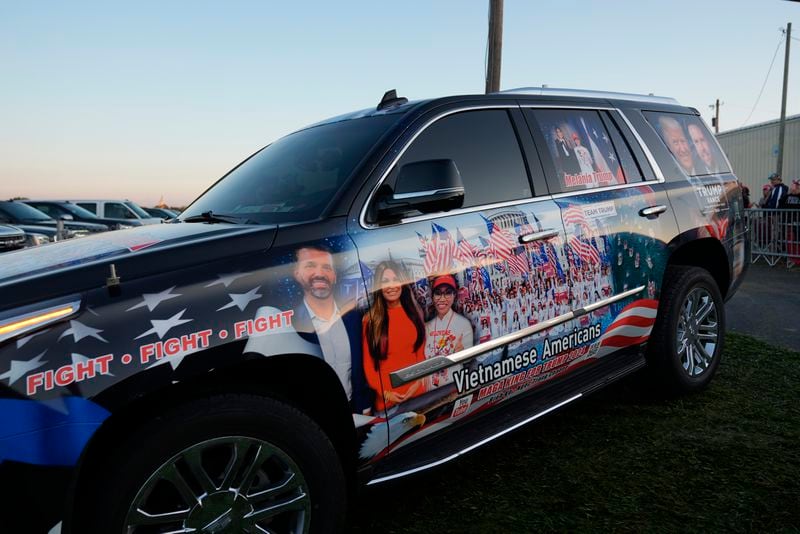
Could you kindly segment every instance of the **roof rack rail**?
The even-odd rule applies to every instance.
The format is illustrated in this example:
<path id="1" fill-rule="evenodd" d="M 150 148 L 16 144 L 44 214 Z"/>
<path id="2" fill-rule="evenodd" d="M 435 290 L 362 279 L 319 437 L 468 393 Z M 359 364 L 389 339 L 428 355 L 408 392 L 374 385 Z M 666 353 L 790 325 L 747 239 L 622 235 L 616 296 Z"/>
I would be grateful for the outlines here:
<path id="1" fill-rule="evenodd" d="M 601 98 L 617 100 L 626 100 L 664 104 L 679 104 L 676 99 L 669 97 L 656 96 L 652 94 L 645 95 L 641 94 L 576 89 L 564 88 L 551 88 L 544 86 L 542 87 L 524 87 L 511 89 L 500 91 L 495 94 L 516 94 L 550 96 L 577 97 L 584 97 Z"/>

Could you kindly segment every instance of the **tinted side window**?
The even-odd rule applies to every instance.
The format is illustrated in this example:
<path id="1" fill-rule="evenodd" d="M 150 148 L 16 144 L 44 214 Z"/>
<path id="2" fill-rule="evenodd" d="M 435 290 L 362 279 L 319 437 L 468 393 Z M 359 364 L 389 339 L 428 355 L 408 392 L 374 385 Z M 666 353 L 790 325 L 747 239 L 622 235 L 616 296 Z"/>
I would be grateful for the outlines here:
<path id="1" fill-rule="evenodd" d="M 714 137 L 699 117 L 692 115 L 686 115 L 677 113 L 651 112 L 644 111 L 643 115 L 660 136 L 686 175 L 693 176 L 726 173 L 731 172 Z"/>
<path id="2" fill-rule="evenodd" d="M 95 203 L 77 203 L 77 205 L 95 214 L 97 213 L 97 208 Z M 110 216 L 108 215 L 106 214 L 106 216 Z"/>
<path id="3" fill-rule="evenodd" d="M 125 218 L 129 219 L 136 218 L 135 216 L 127 207 L 120 203 L 105 203 L 105 216 L 113 218 Z"/>
<path id="4" fill-rule="evenodd" d="M 51 206 L 46 204 L 39 204 L 31 203 L 29 205 L 53 218 L 57 218 L 61 215 L 58 211 Z"/>
<path id="5" fill-rule="evenodd" d="M 628 183 L 629 179 L 636 181 L 641 179 L 641 175 L 631 177 L 627 177 L 610 135 L 597 111 L 587 110 L 547 110 L 538 109 L 529 111 L 534 115 L 536 125 L 548 148 L 547 152 L 551 157 L 556 171 L 557 183 L 550 183 L 551 192 L 568 192 Z"/>
<path id="6" fill-rule="evenodd" d="M 393 187 L 400 168 L 407 163 L 435 159 L 452 159 L 458 168 L 465 188 L 464 208 L 531 197 L 531 188 L 518 140 L 506 110 L 481 110 L 463 112 L 442 118 L 424 130 L 408 149 L 390 174 L 387 183 Z"/>

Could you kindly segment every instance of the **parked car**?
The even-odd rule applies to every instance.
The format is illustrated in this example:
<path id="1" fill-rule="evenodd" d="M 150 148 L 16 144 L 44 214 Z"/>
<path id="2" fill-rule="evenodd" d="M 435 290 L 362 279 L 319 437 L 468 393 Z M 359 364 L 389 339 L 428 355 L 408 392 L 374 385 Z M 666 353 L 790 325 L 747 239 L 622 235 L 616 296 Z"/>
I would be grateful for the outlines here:
<path id="1" fill-rule="evenodd" d="M 16 227 L 8 225 L 0 225 L 0 253 L 7 252 L 20 249 L 25 247 L 26 238 L 24 231 Z"/>
<path id="2" fill-rule="evenodd" d="M 30 224 L 40 228 L 47 227 L 56 230 L 59 225 L 59 221 L 40 211 L 20 201 L 0 201 L 0 223 L 12 224 L 26 230 Z M 76 237 L 83 237 L 93 233 L 108 231 L 107 225 L 78 222 L 64 219 L 61 223 L 65 230 L 59 238 Z"/>
<path id="3" fill-rule="evenodd" d="M 55 219 L 71 217 L 72 221 L 107 225 L 108 229 L 114 230 L 130 228 L 136 226 L 141 226 L 142 222 L 138 219 L 124 219 L 102 218 L 98 217 L 93 213 L 69 201 L 49 200 L 25 200 L 24 203 L 42 212 Z"/>
<path id="4" fill-rule="evenodd" d="M 162 208 L 143 208 L 147 213 L 154 217 L 158 217 L 163 220 L 174 219 L 179 214 L 170 209 Z"/>
<path id="5" fill-rule="evenodd" d="M 3 503 L 19 502 L 3 523 L 24 519 L 17 531 L 47 530 L 60 520 L 61 532 L 326 532 L 344 528 L 346 506 L 355 482 L 373 485 L 436 467 L 640 369 L 659 387 L 679 393 L 705 389 L 720 365 L 725 333 L 725 304 L 743 279 L 748 247 L 739 185 L 726 158 L 696 110 L 662 97 L 558 90 L 522 89 L 495 94 L 440 98 L 410 103 L 390 93 L 374 108 L 331 119 L 290 134 L 259 151 L 212 186 L 171 223 L 96 236 L 16 253 L 13 263 L 0 256 L 0 375 L 3 379 L 0 477 L 13 491 Z M 691 149 L 703 137 L 704 150 Z"/>
<path id="6" fill-rule="evenodd" d="M 139 221 L 142 225 L 155 224 L 159 224 L 163 221 L 157 217 L 153 217 L 134 202 L 127 200 L 70 200 L 75 204 L 102 218 L 107 218 L 124 220 L 129 221 Z"/>

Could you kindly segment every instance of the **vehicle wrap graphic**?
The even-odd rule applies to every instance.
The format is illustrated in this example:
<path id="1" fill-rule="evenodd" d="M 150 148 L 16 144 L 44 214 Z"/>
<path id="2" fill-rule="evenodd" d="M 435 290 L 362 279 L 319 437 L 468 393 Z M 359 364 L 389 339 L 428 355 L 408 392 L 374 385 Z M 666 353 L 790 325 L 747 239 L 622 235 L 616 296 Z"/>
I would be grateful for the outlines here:
<path id="1" fill-rule="evenodd" d="M 103 286 L 84 292 L 80 314 L 0 346 L 0 381 L 7 396 L 26 406 L 26 417 L 39 422 L 29 437 L 42 451 L 51 449 L 50 403 L 66 403 L 64 427 L 76 435 L 70 440 L 76 450 L 123 397 L 161 390 L 222 370 L 283 354 L 325 361 L 340 384 L 342 401 L 350 405 L 362 461 L 375 462 L 394 449 L 621 349 L 640 345 L 652 329 L 666 256 L 659 225 L 654 230 L 635 212 L 653 190 L 644 186 L 613 195 L 607 192 L 470 214 L 350 236 L 342 234 L 243 255 L 138 278 L 123 276 L 119 295 Z M 403 361 L 405 366 L 436 356 L 447 356 L 638 287 L 644 288 L 636 295 L 433 374 L 405 387 L 391 388 L 387 382 L 392 362 Z M 82 421 L 69 400 L 82 398 L 99 410 L 90 422 Z M 518 236 L 558 228 L 557 237 L 521 245 Z M 48 452 L 36 462 L 66 462 L 76 455 L 51 456 Z M 386 306 L 376 307 L 378 293 Z"/>
<path id="2" fill-rule="evenodd" d="M 674 219 L 650 221 L 638 215 L 640 207 L 656 203 L 656 192 L 648 186 L 611 192 L 591 192 L 557 201 L 557 206 L 544 202 L 412 224 L 355 236 L 369 297 L 365 317 L 375 317 L 369 310 L 389 306 L 399 287 L 413 296 L 416 312 L 424 319 L 427 341 L 414 357 L 413 328 L 405 330 L 405 346 L 395 351 L 389 338 L 385 357 L 377 362 L 380 380 L 371 384 L 378 394 L 377 417 L 364 423 L 387 425 L 386 433 L 369 432 L 360 451 L 361 457 L 374 461 L 417 440 L 622 349 L 639 346 L 647 340 L 655 322 L 660 288 L 668 252 L 660 237 L 674 230 Z M 420 379 L 418 387 L 391 388 L 388 373 L 425 359 L 450 354 L 539 323 L 641 286 L 638 294 Z M 559 226 L 558 213 L 562 215 L 565 232 L 546 240 L 520 245 L 520 236 Z M 389 317 L 388 337 L 393 334 L 391 320 L 410 321 L 397 312 Z M 365 344 L 364 362 L 367 367 L 374 361 Z M 373 441 L 387 439 L 386 450 Z M 384 390 L 384 402 L 380 403 L 378 387 Z"/>

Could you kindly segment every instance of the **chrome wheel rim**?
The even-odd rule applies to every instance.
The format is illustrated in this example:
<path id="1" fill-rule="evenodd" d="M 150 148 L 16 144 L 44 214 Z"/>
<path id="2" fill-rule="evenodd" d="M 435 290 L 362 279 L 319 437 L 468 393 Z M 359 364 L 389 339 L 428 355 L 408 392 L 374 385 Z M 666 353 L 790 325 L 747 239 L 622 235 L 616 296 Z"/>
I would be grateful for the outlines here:
<path id="1" fill-rule="evenodd" d="M 717 309 L 713 298 L 709 291 L 700 286 L 691 290 L 682 305 L 677 330 L 677 340 L 678 354 L 684 371 L 691 377 L 698 377 L 707 371 L 716 355 L 716 350 L 719 340 L 719 330 Z"/>
<path id="2" fill-rule="evenodd" d="M 284 451 L 267 442 L 251 437 L 232 436 L 212 439 L 191 446 L 172 457 L 154 472 L 139 490 L 128 511 L 125 521 L 125 533 L 130 534 L 196 533 L 201 534 L 256 533 L 308 533 L 311 513 L 311 503 L 307 485 L 298 467 Z"/>

